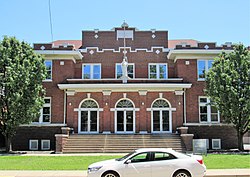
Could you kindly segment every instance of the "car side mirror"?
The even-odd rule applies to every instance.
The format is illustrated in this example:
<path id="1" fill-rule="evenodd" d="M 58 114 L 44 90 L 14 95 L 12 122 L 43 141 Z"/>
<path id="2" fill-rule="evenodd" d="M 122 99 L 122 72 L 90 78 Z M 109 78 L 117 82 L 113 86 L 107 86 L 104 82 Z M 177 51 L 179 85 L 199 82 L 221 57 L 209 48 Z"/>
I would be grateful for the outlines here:
<path id="1" fill-rule="evenodd" d="M 131 160 L 128 160 L 124 163 L 126 164 L 130 164 L 131 162 Z"/>

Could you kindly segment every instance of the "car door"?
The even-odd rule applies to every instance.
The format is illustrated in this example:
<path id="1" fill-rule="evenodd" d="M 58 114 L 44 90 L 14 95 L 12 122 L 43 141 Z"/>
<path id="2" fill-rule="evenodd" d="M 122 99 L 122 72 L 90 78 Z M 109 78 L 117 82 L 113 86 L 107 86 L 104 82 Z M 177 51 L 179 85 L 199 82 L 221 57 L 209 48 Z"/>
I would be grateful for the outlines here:
<path id="1" fill-rule="evenodd" d="M 127 161 L 128 162 L 123 165 L 125 165 L 123 173 L 124 175 L 124 177 L 151 177 L 151 164 L 149 163 L 153 162 L 151 160 L 151 153 L 149 152 L 142 152 L 144 153 L 140 153 L 134 156 Z"/>
<path id="2" fill-rule="evenodd" d="M 172 154 L 164 152 L 155 152 L 153 153 L 152 154 L 152 160 L 151 165 L 152 177 L 164 177 L 162 176 L 168 177 L 172 176 L 172 175 L 176 168 L 177 164 L 177 159 Z"/>

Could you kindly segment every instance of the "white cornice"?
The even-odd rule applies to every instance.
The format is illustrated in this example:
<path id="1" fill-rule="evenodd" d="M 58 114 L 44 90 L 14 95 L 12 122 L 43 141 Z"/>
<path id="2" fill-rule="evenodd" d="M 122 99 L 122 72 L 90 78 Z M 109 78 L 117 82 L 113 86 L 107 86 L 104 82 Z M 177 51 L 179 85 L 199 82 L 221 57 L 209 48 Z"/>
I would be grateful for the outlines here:
<path id="1" fill-rule="evenodd" d="M 83 58 L 83 56 L 79 51 L 75 51 L 59 50 L 35 50 L 36 53 L 43 55 L 45 55 L 46 58 L 53 59 L 67 59 L 65 60 L 69 59 L 72 60 L 76 61 L 74 60 L 79 60 Z"/>
<path id="2" fill-rule="evenodd" d="M 221 53 L 224 52 L 229 53 L 233 51 L 233 50 L 213 49 L 209 50 L 203 49 L 177 49 L 173 50 L 170 50 L 170 51 L 167 56 L 168 58 L 173 60 L 175 61 L 179 59 L 195 59 L 210 58 L 208 59 L 213 58 L 217 56 Z"/>
<path id="3" fill-rule="evenodd" d="M 182 83 L 157 83 L 141 84 L 137 83 L 135 84 L 58 84 L 59 89 L 64 90 L 73 90 L 77 92 L 103 92 L 103 90 L 109 90 L 113 92 L 137 92 L 141 90 L 154 91 L 173 91 L 180 90 L 184 89 L 191 88 L 192 84 Z"/>
<path id="4" fill-rule="evenodd" d="M 99 47 L 87 47 L 84 49 L 78 49 L 79 51 L 83 53 L 87 53 L 89 49 L 90 50 L 95 50 L 95 52 L 102 53 L 106 51 L 110 51 L 115 53 L 119 53 L 123 51 L 124 49 L 124 47 L 119 47 L 118 50 L 114 49 L 99 49 Z M 150 52 L 154 52 L 155 49 L 161 49 L 161 52 L 169 52 L 170 49 L 169 48 L 165 48 L 162 46 L 152 46 L 150 50 L 145 48 L 138 48 L 134 50 L 133 51 L 131 47 L 126 47 L 126 51 L 127 50 L 132 53 L 135 52 L 141 51 Z"/>

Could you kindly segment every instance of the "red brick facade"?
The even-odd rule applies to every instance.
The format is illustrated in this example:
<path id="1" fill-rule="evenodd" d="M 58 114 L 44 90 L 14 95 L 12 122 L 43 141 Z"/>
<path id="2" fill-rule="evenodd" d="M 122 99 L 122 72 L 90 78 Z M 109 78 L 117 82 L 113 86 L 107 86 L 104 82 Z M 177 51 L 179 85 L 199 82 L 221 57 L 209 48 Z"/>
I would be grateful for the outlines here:
<path id="1" fill-rule="evenodd" d="M 128 63 L 134 63 L 134 78 L 128 79 L 128 83 L 122 83 L 122 79 L 116 79 L 116 64 L 121 64 L 124 55 L 123 50 L 124 42 L 122 38 L 118 38 L 117 30 L 124 30 L 116 27 L 114 31 L 100 31 L 98 30 L 82 32 L 82 45 L 80 46 L 79 41 L 71 41 L 68 45 L 65 40 L 61 45 L 58 41 L 53 44 L 34 44 L 34 50 L 39 53 L 44 54 L 46 59 L 52 61 L 52 80 L 43 82 L 46 89 L 46 96 L 51 98 L 51 120 L 50 124 L 39 124 L 39 126 L 50 127 L 70 127 L 74 133 L 92 133 L 91 131 L 79 132 L 80 126 L 84 126 L 78 122 L 83 121 L 83 112 L 89 110 L 81 107 L 81 103 L 85 100 L 93 100 L 98 106 L 98 124 L 98 131 L 94 133 L 122 133 L 115 130 L 118 126 L 118 112 L 122 110 L 117 107 L 117 103 L 121 100 L 130 100 L 133 104 L 133 109 L 126 108 L 122 111 L 133 111 L 133 116 L 134 120 L 133 125 L 135 128 L 131 133 L 177 133 L 177 128 L 183 126 L 190 127 L 189 133 L 194 134 L 194 138 L 213 139 L 221 139 L 222 148 L 232 148 L 236 146 L 234 142 L 236 142 L 234 133 L 230 138 L 222 136 L 228 131 L 228 126 L 220 122 L 214 124 L 210 122 L 204 123 L 200 123 L 199 112 L 199 96 L 204 96 L 204 81 L 198 81 L 197 68 L 197 60 L 201 59 L 208 60 L 218 55 L 222 48 L 231 49 L 229 46 L 216 47 L 214 43 L 200 43 L 189 45 L 178 45 L 173 49 L 168 49 L 168 32 L 151 30 L 147 31 L 139 31 L 134 28 L 127 28 L 125 29 L 133 31 L 132 37 L 126 38 L 126 47 Z M 167 77 L 162 79 L 149 79 L 149 63 L 154 64 L 167 64 Z M 97 79 L 83 79 L 83 64 L 100 64 L 101 68 L 101 78 Z M 164 131 L 164 127 L 159 131 L 154 132 L 153 126 L 158 123 L 153 117 L 159 113 L 161 127 L 169 126 L 169 131 Z M 162 100 L 169 105 L 166 107 L 153 109 L 152 105 L 157 100 Z M 27 140 L 24 148 L 20 147 L 21 142 L 17 143 L 16 148 L 23 149 L 27 148 Z M 164 118 L 163 115 L 168 116 L 168 124 L 163 125 Z M 224 130 L 222 134 L 218 129 L 219 126 Z M 35 129 L 35 125 L 28 128 Z M 92 126 L 89 121 L 87 126 Z M 54 146 L 54 139 L 51 140 Z M 169 112 L 163 113 L 164 110 Z"/>

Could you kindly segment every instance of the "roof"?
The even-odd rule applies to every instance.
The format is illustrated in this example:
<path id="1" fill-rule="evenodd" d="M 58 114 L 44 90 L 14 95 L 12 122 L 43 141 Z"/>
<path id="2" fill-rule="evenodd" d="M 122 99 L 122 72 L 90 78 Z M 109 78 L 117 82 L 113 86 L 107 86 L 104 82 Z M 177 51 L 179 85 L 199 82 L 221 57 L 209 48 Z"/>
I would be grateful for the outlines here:
<path id="1" fill-rule="evenodd" d="M 56 46 L 68 44 L 66 45 L 74 45 L 75 47 L 75 49 L 79 49 L 82 45 L 82 40 L 55 40 L 57 41 L 53 41 L 53 45 Z"/>
<path id="2" fill-rule="evenodd" d="M 176 39 L 172 40 L 168 40 L 168 48 L 172 48 L 171 49 L 175 48 L 176 45 L 186 44 L 187 45 L 191 45 L 191 47 L 196 47 L 199 41 L 191 39 Z M 53 42 L 53 45 L 56 46 L 67 44 L 71 45 L 70 44 L 75 46 L 75 49 L 79 49 L 82 45 L 82 40 L 57 40 Z"/>
<path id="3" fill-rule="evenodd" d="M 183 45 L 181 44 L 191 45 L 191 47 L 197 47 L 199 41 L 191 39 L 176 39 L 172 40 L 168 40 L 168 48 L 174 49 L 176 45 Z"/>

